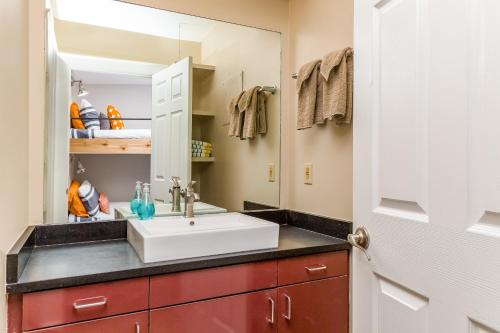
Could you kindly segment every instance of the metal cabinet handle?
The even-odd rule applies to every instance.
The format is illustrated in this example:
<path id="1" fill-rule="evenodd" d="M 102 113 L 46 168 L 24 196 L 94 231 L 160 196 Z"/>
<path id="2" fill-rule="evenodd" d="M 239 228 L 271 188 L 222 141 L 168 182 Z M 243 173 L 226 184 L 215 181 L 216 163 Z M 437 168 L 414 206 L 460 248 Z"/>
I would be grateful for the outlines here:
<path id="1" fill-rule="evenodd" d="M 285 319 L 290 321 L 291 320 L 292 302 L 291 297 L 285 294 L 284 295 L 284 296 L 287 301 L 287 314 L 282 314 Z"/>
<path id="2" fill-rule="evenodd" d="M 141 328 L 139 323 L 135 323 L 136 333 L 140 333 L 141 332 Z"/>
<path id="3" fill-rule="evenodd" d="M 107 303 L 107 298 L 102 296 L 98 297 L 78 300 L 73 303 L 73 307 L 75 310 L 79 310 L 97 307 L 105 306 Z M 94 299 L 102 299 L 102 300 L 90 303 L 79 304 L 79 302 L 83 302 L 88 301 Z"/>
<path id="4" fill-rule="evenodd" d="M 320 264 L 315 267 L 305 267 L 305 269 L 309 272 L 314 272 L 327 270 L 327 266 L 322 264 Z"/>
<path id="5" fill-rule="evenodd" d="M 270 318 L 268 317 L 266 317 L 266 320 L 269 322 L 267 323 L 274 324 L 275 322 L 275 301 L 270 297 L 268 297 L 268 300 L 271 304 L 271 314 Z"/>
<path id="6" fill-rule="evenodd" d="M 352 246 L 357 248 L 361 250 L 365 255 L 368 261 L 371 261 L 371 257 L 368 254 L 366 250 L 368 249 L 370 242 L 370 237 L 368 231 L 365 227 L 361 226 L 363 227 L 358 227 L 354 233 L 355 234 L 349 234 L 347 238 L 348 241 Z"/>

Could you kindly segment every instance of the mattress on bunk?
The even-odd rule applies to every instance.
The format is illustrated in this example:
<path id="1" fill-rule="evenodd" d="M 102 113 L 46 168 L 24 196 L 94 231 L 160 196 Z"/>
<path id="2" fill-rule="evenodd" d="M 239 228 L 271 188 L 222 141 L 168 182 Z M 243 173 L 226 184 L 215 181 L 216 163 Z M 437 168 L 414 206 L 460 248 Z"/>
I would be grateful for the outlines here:
<path id="1" fill-rule="evenodd" d="M 115 139 L 140 139 L 151 138 L 151 129 L 128 129 L 114 130 L 80 129 L 70 129 L 70 138 L 77 139 L 92 139 L 96 138 Z"/>
<path id="2" fill-rule="evenodd" d="M 75 215 L 71 214 L 68 215 L 68 222 L 91 222 L 100 221 L 115 220 L 115 209 L 119 208 L 128 207 L 131 205 L 127 202 L 110 202 L 110 213 L 108 214 L 105 213 L 100 211 L 96 216 L 92 217 L 76 217 Z"/>

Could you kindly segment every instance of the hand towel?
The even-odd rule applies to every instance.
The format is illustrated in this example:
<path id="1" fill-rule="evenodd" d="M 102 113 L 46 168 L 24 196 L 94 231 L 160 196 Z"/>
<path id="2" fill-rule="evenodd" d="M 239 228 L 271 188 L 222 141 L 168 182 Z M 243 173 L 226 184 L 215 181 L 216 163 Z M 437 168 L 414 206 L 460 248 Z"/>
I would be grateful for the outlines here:
<path id="1" fill-rule="evenodd" d="M 338 125 L 351 123 L 353 102 L 353 49 L 349 47 L 332 52 L 324 56 L 322 60 L 320 72 L 322 77 L 323 85 L 323 115 L 324 119 L 328 119 L 335 120 Z"/>
<path id="2" fill-rule="evenodd" d="M 244 120 L 242 126 L 241 139 L 251 139 L 255 137 L 257 132 L 257 123 L 258 101 L 258 94 L 260 87 L 258 86 L 254 86 L 244 92 L 240 99 L 238 103 L 238 107 L 240 111 L 240 114 L 244 113 Z"/>
<path id="3" fill-rule="evenodd" d="M 258 99 L 257 124 L 257 133 L 262 135 L 267 133 L 267 96 L 265 92 L 259 92 L 258 95 Z"/>
<path id="4" fill-rule="evenodd" d="M 302 66 L 299 70 L 297 77 L 298 106 L 297 123 L 297 129 L 304 129 L 312 127 L 315 124 L 324 122 L 322 110 L 322 90 L 323 86 L 318 79 L 321 60 L 315 60 Z"/>
<path id="5" fill-rule="evenodd" d="M 240 136 L 240 112 L 238 108 L 238 103 L 243 93 L 244 92 L 240 92 L 239 94 L 232 99 L 228 105 L 227 109 L 229 116 L 229 124 L 228 135 L 231 136 Z"/>

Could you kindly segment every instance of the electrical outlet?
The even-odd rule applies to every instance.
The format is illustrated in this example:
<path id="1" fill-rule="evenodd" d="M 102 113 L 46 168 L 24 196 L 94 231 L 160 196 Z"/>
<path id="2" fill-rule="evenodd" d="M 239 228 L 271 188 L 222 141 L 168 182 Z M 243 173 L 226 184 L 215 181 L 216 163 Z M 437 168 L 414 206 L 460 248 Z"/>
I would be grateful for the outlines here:
<path id="1" fill-rule="evenodd" d="M 304 184 L 311 185 L 313 184 L 313 168 L 312 163 L 305 163 L 304 166 Z"/>
<path id="2" fill-rule="evenodd" d="M 275 182 L 275 165 L 273 164 L 269 164 L 268 167 L 268 181 L 271 182 Z"/>

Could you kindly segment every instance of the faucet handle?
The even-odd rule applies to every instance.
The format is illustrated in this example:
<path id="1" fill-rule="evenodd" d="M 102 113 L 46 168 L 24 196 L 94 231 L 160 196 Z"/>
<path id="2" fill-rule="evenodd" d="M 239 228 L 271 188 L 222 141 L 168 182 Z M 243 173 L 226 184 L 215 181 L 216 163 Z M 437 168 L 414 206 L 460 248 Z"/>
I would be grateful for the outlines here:
<path id="1" fill-rule="evenodd" d="M 193 180 L 189 182 L 187 186 L 187 188 L 189 191 L 193 191 L 194 190 L 194 186 L 197 182 Z"/>
<path id="2" fill-rule="evenodd" d="M 173 185 L 173 187 L 180 187 L 181 180 L 180 177 L 176 176 L 172 176 L 170 180 L 170 181 Z"/>

